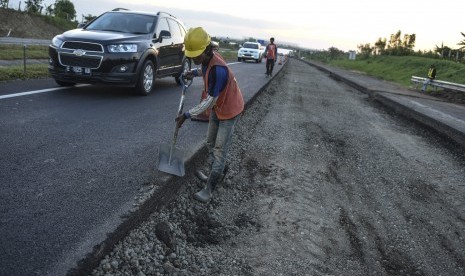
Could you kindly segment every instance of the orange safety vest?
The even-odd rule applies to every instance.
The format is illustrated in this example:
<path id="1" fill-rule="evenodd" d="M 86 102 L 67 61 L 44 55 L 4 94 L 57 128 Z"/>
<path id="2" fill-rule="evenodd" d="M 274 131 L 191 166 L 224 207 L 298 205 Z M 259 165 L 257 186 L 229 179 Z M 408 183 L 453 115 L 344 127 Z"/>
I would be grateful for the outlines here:
<path id="1" fill-rule="evenodd" d="M 219 120 L 226 120 L 231 119 L 235 117 L 241 113 L 244 109 L 244 102 L 242 94 L 235 77 L 231 71 L 227 66 L 225 61 L 221 57 L 221 56 L 214 51 L 213 56 L 208 65 L 206 71 L 204 75 L 204 81 L 205 91 L 208 91 L 208 79 L 209 73 L 213 66 L 223 66 L 227 68 L 228 74 L 228 81 L 225 87 L 221 92 L 217 99 L 215 106 L 213 108 Z"/>
<path id="2" fill-rule="evenodd" d="M 276 51 L 276 45 L 274 44 L 268 44 L 267 48 L 269 49 L 267 49 L 266 58 L 269 59 L 276 59 L 275 53 Z"/>

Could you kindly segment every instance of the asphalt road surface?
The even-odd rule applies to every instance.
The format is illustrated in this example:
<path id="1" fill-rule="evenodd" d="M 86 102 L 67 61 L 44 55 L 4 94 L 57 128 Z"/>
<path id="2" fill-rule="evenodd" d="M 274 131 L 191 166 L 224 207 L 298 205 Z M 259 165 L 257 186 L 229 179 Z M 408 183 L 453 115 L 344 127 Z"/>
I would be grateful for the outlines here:
<path id="1" fill-rule="evenodd" d="M 170 143 L 172 139 L 181 90 L 172 77 L 158 80 L 153 94 L 147 97 L 137 96 L 128 89 L 102 86 L 81 86 L 66 89 L 60 88 L 50 79 L 5 82 L 0 85 L 0 182 L 1 186 L 0 201 L 0 275 L 62 275 L 90 252 L 121 224 L 124 218 L 146 200 L 140 195 L 161 185 L 171 177 L 157 170 L 158 148 L 161 142 Z M 264 77 L 265 65 L 252 63 L 235 63 L 230 66 L 235 71 L 246 99 L 252 98 L 267 81 Z M 192 122 L 180 131 L 177 144 L 189 156 L 203 143 L 207 125 L 202 122 Z M 202 88 L 201 79 L 196 79 L 189 89 L 185 104 L 186 110 L 199 102 Z M 32 94 L 21 94 L 32 90 Z"/>
<path id="2" fill-rule="evenodd" d="M 202 184 L 192 176 L 180 180 L 176 199 L 130 233 L 103 260 L 91 275 L 165 275 L 430 275 L 465 275 L 465 218 L 465 161 L 463 149 L 444 137 L 438 137 L 435 133 L 397 115 L 362 93 L 330 78 L 317 69 L 293 59 L 280 76 L 273 80 L 243 115 L 236 129 L 230 161 L 231 168 L 226 181 L 215 191 L 213 200 L 208 204 L 197 203 L 192 197 Z"/>

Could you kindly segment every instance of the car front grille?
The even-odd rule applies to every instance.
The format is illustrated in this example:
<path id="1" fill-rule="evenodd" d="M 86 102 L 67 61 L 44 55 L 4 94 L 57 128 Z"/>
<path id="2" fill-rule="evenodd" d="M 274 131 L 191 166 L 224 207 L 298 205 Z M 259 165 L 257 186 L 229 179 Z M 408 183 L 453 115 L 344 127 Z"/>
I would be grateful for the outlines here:
<path id="1" fill-rule="evenodd" d="M 77 56 L 73 54 L 61 53 L 60 54 L 59 56 L 60 62 L 63 66 L 74 66 L 95 69 L 99 68 L 100 65 L 102 60 L 102 56 L 91 56 L 89 55 Z"/>
<path id="2" fill-rule="evenodd" d="M 79 41 L 65 41 L 61 47 L 62 50 L 59 54 L 59 60 L 61 65 L 66 66 L 71 66 L 88 68 L 95 69 L 99 68 L 101 64 L 103 57 L 104 50 L 103 45 L 96 43 L 85 42 Z"/>
<path id="3" fill-rule="evenodd" d="M 84 42 L 74 41 L 65 41 L 61 47 L 63 49 L 67 49 L 76 50 L 80 49 L 86 51 L 90 51 L 103 53 L 103 46 L 100 44 Z"/>

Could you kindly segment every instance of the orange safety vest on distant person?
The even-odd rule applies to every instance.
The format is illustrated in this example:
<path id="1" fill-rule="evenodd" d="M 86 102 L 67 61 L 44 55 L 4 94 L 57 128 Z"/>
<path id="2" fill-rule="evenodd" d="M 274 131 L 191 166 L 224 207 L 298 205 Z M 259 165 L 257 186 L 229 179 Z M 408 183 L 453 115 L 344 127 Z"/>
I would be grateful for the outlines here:
<path id="1" fill-rule="evenodd" d="M 231 71 L 227 66 L 225 61 L 218 54 L 214 52 L 213 56 L 208 65 L 206 71 L 204 75 L 204 79 L 205 91 L 208 91 L 208 79 L 209 73 L 213 66 L 223 66 L 227 68 L 228 74 L 228 81 L 224 89 L 221 91 L 213 108 L 219 120 L 226 120 L 231 119 L 235 117 L 241 113 L 244 109 L 244 102 L 242 94 L 235 77 Z"/>
<path id="2" fill-rule="evenodd" d="M 276 54 L 276 45 L 274 44 L 268 44 L 267 48 L 266 57 L 268 59 L 276 59 L 275 52 Z"/>

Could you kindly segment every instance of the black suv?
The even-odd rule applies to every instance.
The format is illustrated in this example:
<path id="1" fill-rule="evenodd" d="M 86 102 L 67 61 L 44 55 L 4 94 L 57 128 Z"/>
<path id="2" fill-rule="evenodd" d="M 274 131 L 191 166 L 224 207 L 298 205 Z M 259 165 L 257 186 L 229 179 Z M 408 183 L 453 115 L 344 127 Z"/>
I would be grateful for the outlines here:
<path id="1" fill-rule="evenodd" d="M 81 28 L 68 31 L 53 38 L 52 43 L 49 47 L 49 72 L 58 84 L 62 86 L 72 86 L 78 83 L 101 83 L 113 85 L 122 85 L 135 87 L 137 92 L 147 96 L 152 90 L 156 78 L 173 76 L 178 84 L 180 75 L 185 71 L 190 69 L 190 59 L 186 58 L 184 52 L 184 37 L 186 33 L 185 27 L 180 21 L 170 14 L 163 12 L 154 13 L 128 10 L 119 8 L 102 14 Z"/>

